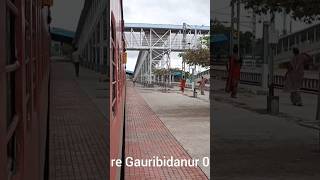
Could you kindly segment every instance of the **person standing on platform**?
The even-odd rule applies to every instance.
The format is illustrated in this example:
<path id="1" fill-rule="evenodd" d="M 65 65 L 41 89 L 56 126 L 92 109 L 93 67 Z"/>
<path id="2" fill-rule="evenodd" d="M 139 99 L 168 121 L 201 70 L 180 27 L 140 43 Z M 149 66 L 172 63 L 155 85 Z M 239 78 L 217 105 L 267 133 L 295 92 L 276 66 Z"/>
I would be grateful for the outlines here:
<path id="1" fill-rule="evenodd" d="M 183 94 L 184 92 L 185 87 L 186 85 L 186 81 L 184 77 L 183 76 L 180 82 L 180 89 Z"/>
<path id="2" fill-rule="evenodd" d="M 230 56 L 229 61 L 227 65 L 228 76 L 226 86 L 226 92 L 229 93 L 231 92 L 231 96 L 232 98 L 236 98 L 238 88 L 238 84 L 240 79 L 241 59 L 238 55 L 238 47 L 236 46 L 234 46 L 233 50 L 233 54 Z"/>
<path id="3" fill-rule="evenodd" d="M 293 52 L 294 56 L 290 62 L 287 68 L 287 72 L 285 76 L 285 86 L 284 90 L 287 92 L 290 92 L 290 98 L 293 105 L 298 106 L 303 106 L 301 95 L 299 91 L 302 85 L 304 77 L 304 69 L 305 65 L 312 63 L 312 57 L 306 53 L 300 53 L 298 48 L 293 48 Z"/>
<path id="4" fill-rule="evenodd" d="M 205 84 L 207 83 L 207 79 L 202 76 L 200 81 L 198 81 L 199 85 L 199 88 L 201 92 L 201 95 L 205 95 L 204 92 Z"/>
<path id="5" fill-rule="evenodd" d="M 80 59 L 80 56 L 77 48 L 75 46 L 74 51 L 72 55 L 72 58 L 75 68 L 76 77 L 79 77 L 79 71 L 80 61 L 79 63 Z"/>
<path id="6" fill-rule="evenodd" d="M 133 86 L 135 87 L 136 80 L 134 78 L 133 81 Z"/>

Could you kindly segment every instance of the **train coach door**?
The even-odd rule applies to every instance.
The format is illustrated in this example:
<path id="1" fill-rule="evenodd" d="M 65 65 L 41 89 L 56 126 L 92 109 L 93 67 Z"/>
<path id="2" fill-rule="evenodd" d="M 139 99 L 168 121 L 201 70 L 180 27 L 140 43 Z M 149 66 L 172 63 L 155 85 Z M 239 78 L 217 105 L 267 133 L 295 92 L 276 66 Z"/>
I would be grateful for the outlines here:
<path id="1" fill-rule="evenodd" d="M 119 159 L 119 152 L 121 143 L 119 135 L 120 124 L 117 116 L 118 110 L 118 76 L 117 55 L 117 44 L 116 29 L 115 18 L 113 13 L 111 13 L 111 17 L 110 40 L 110 112 L 110 122 L 109 120 L 110 126 L 110 159 Z M 110 169 L 110 179 L 115 180 L 113 179 L 118 179 L 120 175 L 119 167 L 111 166 Z"/>

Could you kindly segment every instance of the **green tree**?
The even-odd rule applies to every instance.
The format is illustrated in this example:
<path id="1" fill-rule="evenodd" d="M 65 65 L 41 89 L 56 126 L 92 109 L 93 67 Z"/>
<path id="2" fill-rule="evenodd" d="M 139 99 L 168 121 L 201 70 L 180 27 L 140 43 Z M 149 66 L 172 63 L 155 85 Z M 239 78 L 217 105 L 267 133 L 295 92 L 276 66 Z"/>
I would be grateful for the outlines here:
<path id="1" fill-rule="evenodd" d="M 310 23 L 316 20 L 320 20 L 320 1 L 318 0 L 239 0 L 246 6 L 244 7 L 248 9 L 252 9 L 258 14 L 266 14 L 272 12 L 286 12 L 286 13 L 291 15 L 295 20 L 301 20 L 305 22 Z M 238 0 L 234 0 L 232 1 L 236 1 Z"/>
<path id="2" fill-rule="evenodd" d="M 210 65 L 210 36 L 206 36 L 200 39 L 200 46 L 195 49 L 189 49 L 184 52 L 179 54 L 180 57 L 182 57 L 184 62 L 189 65 L 196 65 L 204 67 L 206 67 Z"/>
<path id="3" fill-rule="evenodd" d="M 240 45 L 240 50 L 242 54 L 247 54 L 252 52 L 252 42 L 253 36 L 252 32 L 248 31 L 244 32 L 240 32 L 240 40 L 241 38 Z M 214 20 L 213 23 L 213 34 L 229 34 L 231 31 L 231 27 L 224 26 L 220 21 L 216 20 Z M 225 43 L 214 47 L 214 53 L 217 55 L 222 56 L 220 55 L 227 56 L 229 55 L 229 43 Z"/>
<path id="4" fill-rule="evenodd" d="M 180 72 L 182 75 L 182 70 L 181 70 L 177 68 L 171 68 L 168 72 L 168 69 L 162 68 L 160 69 L 153 69 L 153 74 L 156 75 L 162 75 L 160 76 L 168 75 L 170 71 L 171 75 L 172 74 L 176 72 Z M 186 79 L 187 78 L 189 78 L 191 76 L 189 72 L 185 72 Z"/>

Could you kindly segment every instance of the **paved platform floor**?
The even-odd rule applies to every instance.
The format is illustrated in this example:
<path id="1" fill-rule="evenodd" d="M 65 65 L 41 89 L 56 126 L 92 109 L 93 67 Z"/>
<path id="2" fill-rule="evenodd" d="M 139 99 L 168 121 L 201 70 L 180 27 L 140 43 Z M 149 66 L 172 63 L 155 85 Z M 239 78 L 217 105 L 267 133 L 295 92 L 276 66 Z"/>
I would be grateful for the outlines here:
<path id="1" fill-rule="evenodd" d="M 315 180 L 320 179 L 320 157 L 318 141 L 319 141 L 319 131 L 300 126 L 298 122 L 306 120 L 314 120 L 315 115 L 316 101 L 315 95 L 307 94 L 303 94 L 305 107 L 298 107 L 291 105 L 288 94 L 284 93 L 280 90 L 276 90 L 276 95 L 280 96 L 280 115 L 270 115 L 266 113 L 266 96 L 259 96 L 253 93 L 255 89 L 254 85 L 250 87 L 241 84 L 237 100 L 230 98 L 230 95 L 224 92 L 224 88 L 225 82 L 218 81 L 214 81 L 214 103 L 213 116 L 214 146 L 215 162 L 213 170 L 215 180 L 306 180 Z"/>
<path id="2" fill-rule="evenodd" d="M 165 157 L 173 156 L 174 159 L 191 159 L 191 157 L 157 115 L 151 108 L 135 88 L 133 88 L 131 83 L 129 82 L 127 86 L 126 123 L 125 146 L 125 157 L 132 157 L 135 159 L 149 159 L 154 157 L 152 156 Z M 195 180 L 208 179 L 204 173 L 199 167 L 125 167 L 125 180 L 137 179 L 135 180 L 150 179 L 186 180 L 193 179 Z"/>
<path id="3" fill-rule="evenodd" d="M 252 86 L 244 84 L 239 84 L 239 89 L 238 98 L 234 99 L 230 98 L 230 94 L 225 93 L 224 89 L 225 87 L 225 82 L 221 80 L 214 80 L 214 100 L 218 102 L 223 102 L 230 103 L 240 108 L 246 109 L 255 112 L 262 113 L 266 113 L 266 109 L 267 99 L 266 95 L 257 95 L 257 91 L 261 90 L 261 87 L 257 86 Z M 279 96 L 279 106 L 280 114 L 277 116 L 285 118 L 290 121 L 296 122 L 303 121 L 314 121 L 316 116 L 317 96 L 316 94 L 312 94 L 302 93 L 302 99 L 304 106 L 300 107 L 291 105 L 293 104 L 290 101 L 290 94 L 285 92 L 281 89 L 275 89 L 275 96 Z"/>
<path id="4" fill-rule="evenodd" d="M 103 114 L 92 97 L 87 94 L 93 91 L 91 89 L 99 85 L 97 77 L 93 71 L 80 69 L 80 77 L 75 79 L 73 64 L 65 62 L 52 62 L 51 85 L 50 131 L 49 138 L 49 180 L 98 180 L 107 179 L 107 170 L 108 146 L 105 134 L 106 130 L 106 120 Z M 96 82 L 96 86 L 92 84 L 88 86 L 88 82 Z"/>
<path id="5" fill-rule="evenodd" d="M 195 159 L 202 159 L 205 157 L 210 157 L 210 112 L 209 100 L 207 96 L 199 95 L 197 99 L 192 97 L 192 92 L 187 89 L 183 95 L 177 88 L 172 88 L 167 92 L 163 92 L 161 87 L 156 86 L 155 88 L 145 88 L 140 86 L 135 88 L 160 119 L 191 157 Z M 200 168 L 204 171 L 208 178 L 210 176 L 210 167 L 206 167 L 200 164 Z"/>

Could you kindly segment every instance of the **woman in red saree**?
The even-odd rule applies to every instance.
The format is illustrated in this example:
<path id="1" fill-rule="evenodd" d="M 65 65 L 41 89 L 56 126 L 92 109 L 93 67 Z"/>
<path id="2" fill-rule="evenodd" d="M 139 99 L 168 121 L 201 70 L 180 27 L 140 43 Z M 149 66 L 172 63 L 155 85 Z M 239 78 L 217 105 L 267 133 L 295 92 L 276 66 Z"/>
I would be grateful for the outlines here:
<path id="1" fill-rule="evenodd" d="M 228 76 L 226 86 L 226 92 L 230 93 L 231 91 L 231 96 L 232 98 L 236 98 L 237 93 L 238 85 L 240 79 L 240 75 L 241 63 L 240 58 L 238 55 L 238 48 L 236 45 L 233 49 L 233 54 L 230 56 L 229 61 L 227 65 Z"/>
<path id="2" fill-rule="evenodd" d="M 180 80 L 180 89 L 182 92 L 183 94 L 184 92 L 184 90 L 186 85 L 186 81 L 184 77 Z"/>

